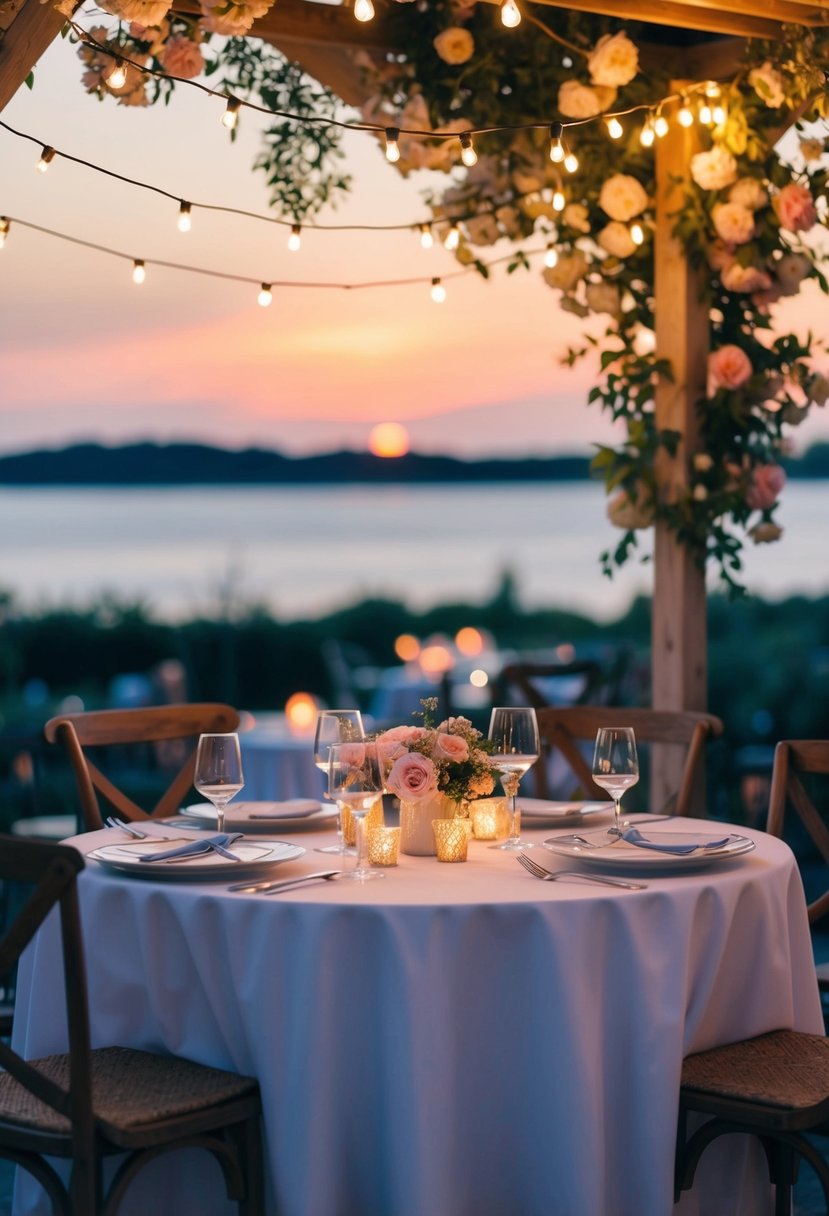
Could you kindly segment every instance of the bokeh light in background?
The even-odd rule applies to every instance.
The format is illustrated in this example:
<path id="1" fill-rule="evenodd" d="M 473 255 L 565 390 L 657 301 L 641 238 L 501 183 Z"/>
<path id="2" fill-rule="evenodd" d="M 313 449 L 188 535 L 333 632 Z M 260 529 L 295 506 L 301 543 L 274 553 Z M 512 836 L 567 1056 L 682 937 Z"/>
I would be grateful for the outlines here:
<path id="1" fill-rule="evenodd" d="M 309 734 L 314 731 L 319 706 L 315 697 L 305 692 L 296 692 L 290 696 L 285 705 L 285 713 L 289 729 L 295 734 Z"/>
<path id="2" fill-rule="evenodd" d="M 472 657 L 481 654 L 485 647 L 485 639 L 481 631 L 473 627 L 464 627 L 458 631 L 455 637 L 455 644 L 459 653 L 467 657 Z"/>
<path id="3" fill-rule="evenodd" d="M 454 667 L 454 658 L 449 640 L 441 636 L 437 635 L 426 640 L 421 650 L 419 658 L 421 669 L 428 675 L 440 675 Z"/>
<path id="4" fill-rule="evenodd" d="M 414 635 L 406 634 L 402 634 L 395 640 L 394 647 L 395 653 L 402 662 L 410 662 L 414 661 L 418 658 L 421 649 L 419 640 Z"/>
<path id="5" fill-rule="evenodd" d="M 409 451 L 410 444 L 408 432 L 404 426 L 398 423 L 386 422 L 375 425 L 369 435 L 368 444 L 370 452 L 377 457 L 393 458 L 403 456 Z"/>

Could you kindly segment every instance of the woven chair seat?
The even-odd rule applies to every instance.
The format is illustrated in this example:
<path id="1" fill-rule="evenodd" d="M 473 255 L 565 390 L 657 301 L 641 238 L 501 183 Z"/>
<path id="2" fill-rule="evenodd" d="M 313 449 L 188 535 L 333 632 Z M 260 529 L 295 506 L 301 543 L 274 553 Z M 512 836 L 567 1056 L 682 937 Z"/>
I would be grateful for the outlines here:
<path id="1" fill-rule="evenodd" d="M 116 1046 L 92 1051 L 92 1082 L 94 1115 L 101 1129 L 117 1142 L 119 1134 L 166 1119 L 194 1113 L 222 1102 L 228 1102 L 254 1094 L 258 1085 L 254 1079 L 184 1060 Z M 70 1134 L 70 1122 L 58 1112 L 35 1097 L 8 1074 L 0 1072 L 0 1121 L 57 1134 Z M 29 1062 L 66 1091 L 69 1084 L 69 1056 L 60 1054 Z"/>
<path id="2" fill-rule="evenodd" d="M 799 1111 L 806 1111 L 825 1103 L 829 1116 L 829 1038 L 781 1030 L 688 1056 L 683 1063 L 681 1087 L 713 1095 Z"/>

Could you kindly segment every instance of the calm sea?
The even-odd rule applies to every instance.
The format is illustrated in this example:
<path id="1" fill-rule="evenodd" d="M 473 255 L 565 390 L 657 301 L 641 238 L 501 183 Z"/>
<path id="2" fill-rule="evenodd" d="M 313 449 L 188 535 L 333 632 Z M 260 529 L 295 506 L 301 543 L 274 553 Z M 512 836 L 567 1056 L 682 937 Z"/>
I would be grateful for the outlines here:
<path id="1" fill-rule="evenodd" d="M 85 606 L 106 592 L 122 600 L 142 600 L 157 616 L 172 619 L 260 603 L 284 620 L 319 615 L 371 595 L 399 598 L 416 609 L 455 599 L 475 604 L 492 596 L 502 571 L 513 573 L 522 605 L 567 607 L 606 621 L 623 613 L 635 593 L 650 591 L 651 566 L 634 565 L 610 581 L 602 576 L 597 555 L 620 535 L 605 521 L 603 488 L 589 483 L 557 485 L 371 486 L 294 488 L 18 489 L 0 491 L 3 542 L 0 548 L 0 588 L 11 591 L 21 606 Z M 779 544 L 754 547 L 747 553 L 746 580 L 751 591 L 776 599 L 792 593 L 829 594 L 829 482 L 800 482 L 788 485 L 779 518 L 786 533 Z"/>

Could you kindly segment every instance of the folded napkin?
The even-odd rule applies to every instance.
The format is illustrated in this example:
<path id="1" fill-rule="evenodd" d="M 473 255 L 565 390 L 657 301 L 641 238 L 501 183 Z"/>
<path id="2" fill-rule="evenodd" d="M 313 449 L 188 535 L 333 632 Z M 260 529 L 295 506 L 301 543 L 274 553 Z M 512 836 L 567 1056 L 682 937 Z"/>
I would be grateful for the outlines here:
<path id="1" fill-rule="evenodd" d="M 140 857 L 141 862 L 154 862 L 175 859 L 185 859 L 207 854 L 213 851 L 223 853 L 231 843 L 240 838 L 244 834 L 238 833 L 220 833 L 210 836 L 200 838 L 174 848 Z"/>
<path id="2" fill-rule="evenodd" d="M 651 841 L 635 828 L 629 828 L 621 834 L 621 838 L 627 842 L 637 846 L 671 854 L 682 855 L 689 854 L 699 850 L 712 850 L 722 848 L 727 844 L 732 837 L 728 836 L 723 838 L 704 841 L 701 840 L 697 843 L 679 843 L 673 844 Z"/>
<path id="3" fill-rule="evenodd" d="M 255 820 L 306 817 L 321 810 L 321 805 L 318 801 L 297 798 L 274 803 L 265 811 L 250 813 L 249 818 Z M 238 809 L 242 809 L 245 804 L 240 804 Z"/>

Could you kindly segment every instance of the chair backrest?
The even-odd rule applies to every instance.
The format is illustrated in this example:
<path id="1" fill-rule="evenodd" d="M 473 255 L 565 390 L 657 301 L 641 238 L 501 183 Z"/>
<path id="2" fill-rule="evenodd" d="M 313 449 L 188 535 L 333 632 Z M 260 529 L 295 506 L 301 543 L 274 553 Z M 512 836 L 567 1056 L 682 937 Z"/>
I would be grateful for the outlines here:
<path id="1" fill-rule="evenodd" d="M 48 721 L 43 730 L 48 743 L 62 743 L 69 755 L 79 795 L 85 830 L 95 830 L 104 826 L 98 796 L 102 796 L 120 817 L 129 819 L 162 818 L 175 814 L 192 788 L 197 737 L 202 733 L 225 733 L 235 731 L 239 723 L 239 714 L 233 707 L 219 703 L 194 703 L 121 710 L 106 710 L 57 716 Z M 175 756 L 174 775 L 153 808 L 147 811 L 115 785 L 90 757 L 86 749 L 112 747 L 116 745 L 151 744 L 157 749 L 170 748 L 175 743 L 183 743 L 183 753 Z"/>
<path id="2" fill-rule="evenodd" d="M 0 882 L 15 881 L 32 889 L 0 939 L 0 976 L 14 970 L 22 953 L 53 908 L 59 907 L 62 941 L 65 1003 L 69 1043 L 69 1085 L 67 1091 L 29 1064 L 0 1039 L 0 1065 L 27 1090 L 70 1121 L 75 1157 L 90 1157 L 94 1136 L 91 1078 L 91 1053 L 85 968 L 76 885 L 78 873 L 85 867 L 84 858 L 77 850 L 67 846 L 0 835 Z"/>
<path id="3" fill-rule="evenodd" d="M 681 777 L 677 790 L 655 804 L 652 796 L 650 809 L 681 816 L 694 814 L 694 785 L 706 741 L 723 733 L 723 725 L 720 719 L 707 713 L 688 711 L 664 711 L 603 706 L 559 707 L 537 710 L 542 745 L 546 754 L 557 753 L 564 761 L 574 783 L 567 796 L 578 792 L 583 797 L 606 799 L 610 796 L 592 782 L 590 753 L 598 728 L 605 726 L 628 726 L 633 727 L 638 743 L 677 748 L 682 758 Z M 531 771 L 536 774 L 536 791 L 540 797 L 549 797 L 548 770 L 543 758 Z"/>
<path id="4" fill-rule="evenodd" d="M 538 710 L 563 700 L 568 704 L 579 704 L 595 700 L 595 695 L 603 684 L 604 676 L 601 665 L 593 660 L 579 660 L 568 663 L 539 663 L 525 662 L 509 664 L 502 669 L 497 678 L 495 692 L 496 703 L 500 705 L 517 704 L 516 693 L 523 698 L 523 703 Z"/>
<path id="5" fill-rule="evenodd" d="M 824 865 L 817 868 L 820 876 L 816 885 L 823 889 L 815 892 L 810 881 L 807 892 L 809 921 L 813 924 L 829 914 L 829 827 L 815 805 L 803 781 L 803 775 L 820 775 L 829 777 L 829 740 L 786 740 L 778 743 L 775 750 L 767 825 L 767 832 L 783 839 L 787 828 L 793 820 L 799 823 L 822 857 Z M 795 815 L 785 815 L 788 807 L 793 808 Z"/>

